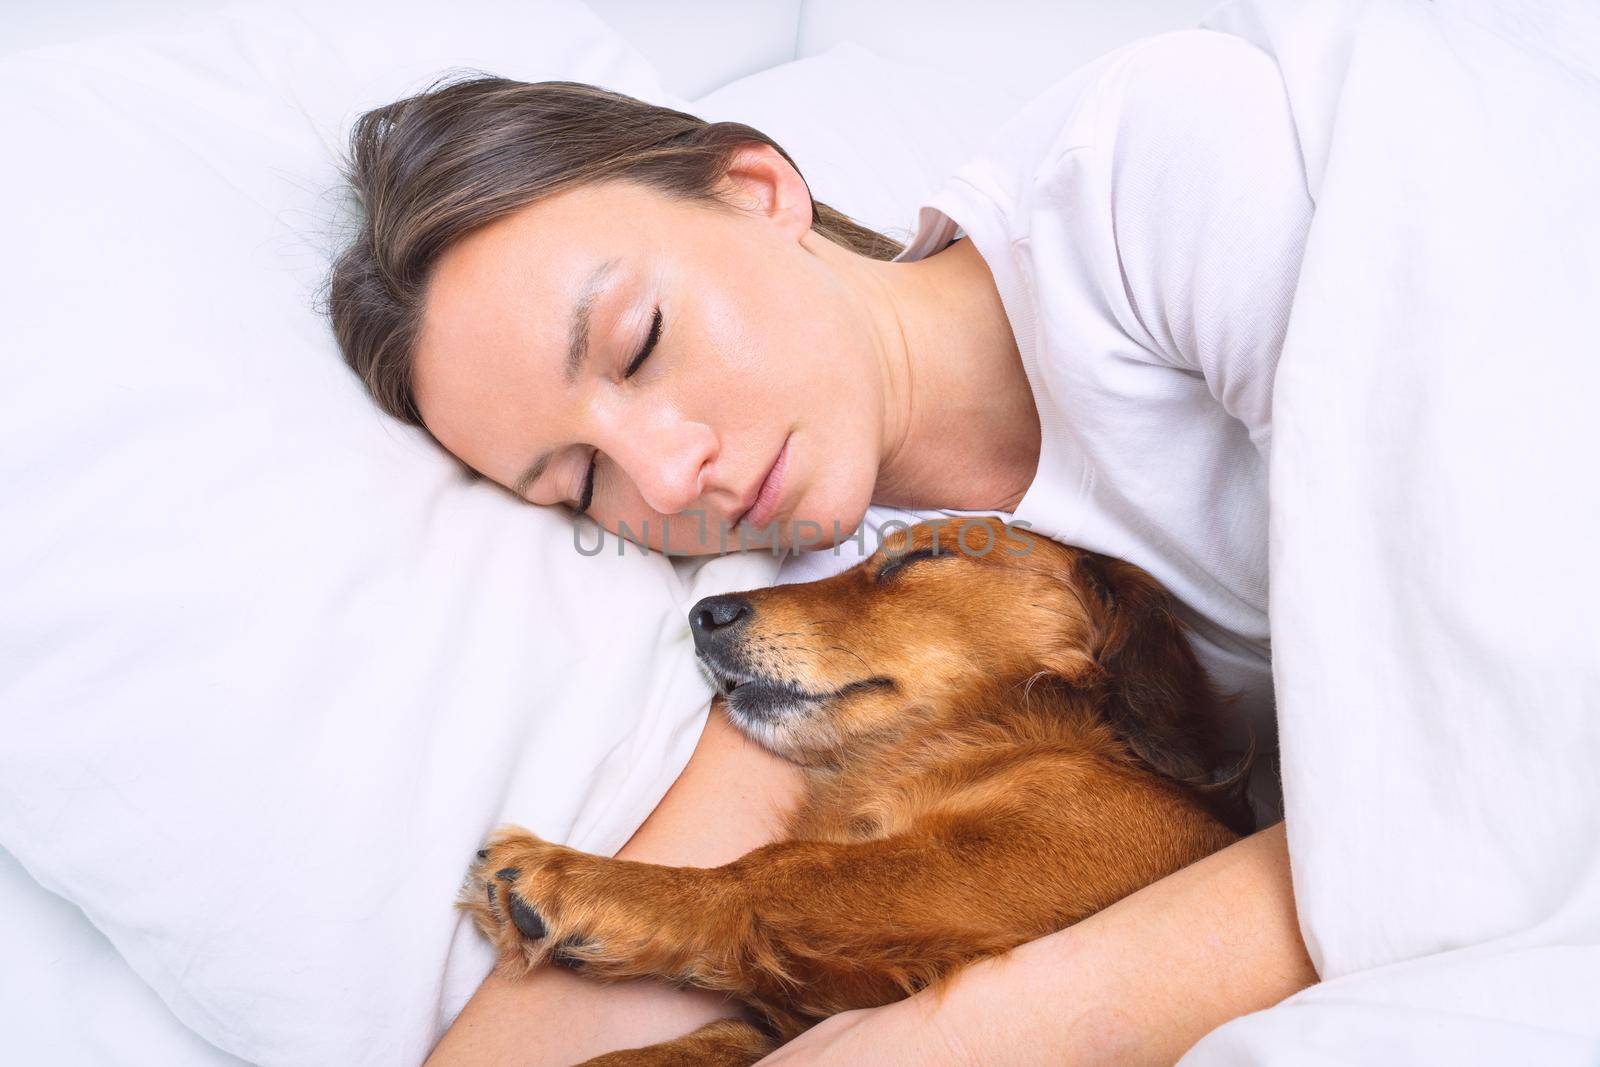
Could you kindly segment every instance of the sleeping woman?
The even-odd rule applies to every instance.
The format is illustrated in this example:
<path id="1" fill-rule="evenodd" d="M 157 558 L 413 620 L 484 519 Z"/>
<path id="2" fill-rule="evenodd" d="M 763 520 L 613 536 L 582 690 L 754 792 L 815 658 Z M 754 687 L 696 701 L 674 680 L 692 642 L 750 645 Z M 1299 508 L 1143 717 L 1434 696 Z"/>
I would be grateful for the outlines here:
<path id="1" fill-rule="evenodd" d="M 331 309 L 343 354 L 384 412 L 425 429 L 463 463 L 532 504 L 568 507 L 663 551 L 703 554 L 726 544 L 775 545 L 811 578 L 851 562 L 828 549 L 866 522 L 869 507 L 994 512 L 1027 521 L 1036 532 L 1139 564 L 1178 597 L 1197 652 L 1261 737 L 1273 734 L 1266 580 L 1267 482 L 1275 372 L 1313 208 L 1276 63 L 1242 39 L 1202 30 L 1139 41 L 1078 71 L 1032 102 L 922 204 L 904 246 L 815 201 L 793 161 L 769 137 L 582 85 L 479 78 L 445 85 L 364 115 L 354 134 L 351 178 L 365 208 L 364 227 L 334 268 Z M 943 993 L 833 1017 L 763 1061 L 790 1064 L 1171 1063 L 1210 1029 L 1317 981 L 1297 926 L 1282 822 L 1278 822 L 1067 929 L 960 972 Z M 433 1054 L 435 1064 L 563 1064 L 680 1035 L 736 1009 L 711 994 L 645 983 L 606 986 L 548 967 L 521 982 L 488 977 Z M 715 707 L 685 772 L 619 855 L 675 865 L 719 865 L 773 839 L 797 793 L 797 769 L 741 739 Z M 1277 818 L 1267 782 L 1257 810 Z"/>

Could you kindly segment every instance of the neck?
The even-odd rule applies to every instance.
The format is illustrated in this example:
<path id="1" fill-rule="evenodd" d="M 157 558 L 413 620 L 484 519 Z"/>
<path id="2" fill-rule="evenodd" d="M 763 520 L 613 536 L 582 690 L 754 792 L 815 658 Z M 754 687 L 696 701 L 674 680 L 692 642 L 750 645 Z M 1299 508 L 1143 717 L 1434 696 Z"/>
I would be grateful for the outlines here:
<path id="1" fill-rule="evenodd" d="M 1013 511 L 1035 477 L 1040 445 L 1040 428 L 1036 405 L 1005 310 L 988 267 L 969 239 L 962 239 L 929 258 L 907 264 L 861 260 L 863 279 L 879 330 L 884 409 L 880 470 L 873 502 L 897 507 Z"/>

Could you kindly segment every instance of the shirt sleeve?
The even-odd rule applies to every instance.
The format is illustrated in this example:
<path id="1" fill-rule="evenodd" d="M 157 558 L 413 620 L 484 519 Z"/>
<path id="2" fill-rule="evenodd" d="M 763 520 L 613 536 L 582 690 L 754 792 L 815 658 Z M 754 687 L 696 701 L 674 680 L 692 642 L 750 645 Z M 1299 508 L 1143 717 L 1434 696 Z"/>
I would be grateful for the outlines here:
<path id="1" fill-rule="evenodd" d="M 1276 62 L 1241 38 L 1210 31 L 1188 31 L 1156 38 L 1134 51 L 1119 71 L 1105 109 L 1107 135 L 1093 147 L 1108 178 L 1112 237 L 1138 342 L 1159 361 L 1202 376 L 1215 399 L 1246 426 L 1264 456 L 1269 447 L 1273 385 L 1313 210 L 1286 92 Z"/>

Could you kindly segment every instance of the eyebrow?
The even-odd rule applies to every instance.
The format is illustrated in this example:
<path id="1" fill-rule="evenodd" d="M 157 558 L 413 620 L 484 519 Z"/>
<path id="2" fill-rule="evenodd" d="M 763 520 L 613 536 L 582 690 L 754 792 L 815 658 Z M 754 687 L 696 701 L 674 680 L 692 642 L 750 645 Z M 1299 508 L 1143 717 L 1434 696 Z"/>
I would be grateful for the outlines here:
<path id="1" fill-rule="evenodd" d="M 599 265 L 582 287 L 576 301 L 571 322 L 568 354 L 565 369 L 566 380 L 569 385 L 575 381 L 587 356 L 591 313 L 598 300 L 600 288 L 619 262 L 619 258 L 612 258 Z"/>
<path id="2" fill-rule="evenodd" d="M 588 356 L 590 325 L 593 310 L 603 285 L 620 260 L 616 256 L 600 264 L 580 288 L 571 319 L 568 350 L 564 368 L 564 378 L 568 386 L 576 381 Z M 546 451 L 525 469 L 512 485 L 512 492 L 520 497 L 542 477 L 553 458 L 553 451 Z"/>

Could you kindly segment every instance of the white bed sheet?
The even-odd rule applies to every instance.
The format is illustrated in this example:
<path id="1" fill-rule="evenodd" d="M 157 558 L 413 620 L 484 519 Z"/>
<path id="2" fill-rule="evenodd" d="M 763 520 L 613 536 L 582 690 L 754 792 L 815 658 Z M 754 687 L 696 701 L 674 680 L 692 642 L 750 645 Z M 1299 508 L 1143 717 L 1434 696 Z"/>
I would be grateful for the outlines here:
<path id="1" fill-rule="evenodd" d="M 139 978 L 110 941 L 73 904 L 42 889 L 11 854 L 0 849 L 0 914 L 5 936 L 0 944 L 0 1013 L 5 1025 L 5 1061 L 17 1064 L 96 1065 L 100 1067 L 239 1067 L 246 1062 L 215 1048 L 178 1020 L 149 985 Z"/>

